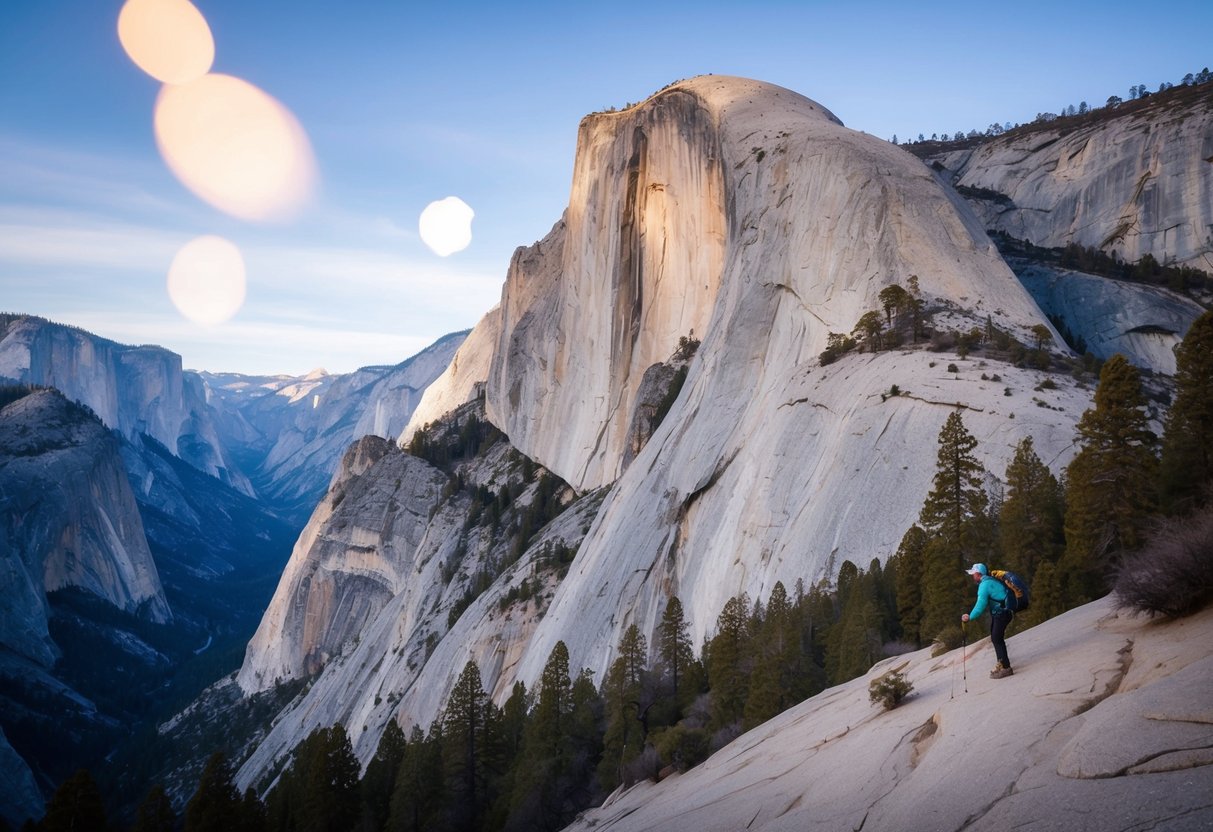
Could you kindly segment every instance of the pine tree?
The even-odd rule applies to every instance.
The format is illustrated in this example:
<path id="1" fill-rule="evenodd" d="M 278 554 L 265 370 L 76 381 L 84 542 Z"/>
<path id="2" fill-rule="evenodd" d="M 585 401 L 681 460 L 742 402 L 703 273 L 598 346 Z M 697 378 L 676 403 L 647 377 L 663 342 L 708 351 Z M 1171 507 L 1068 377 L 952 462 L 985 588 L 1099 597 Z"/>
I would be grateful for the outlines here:
<path id="1" fill-rule="evenodd" d="M 1202 490 L 1213 482 L 1213 312 L 1206 311 L 1193 323 L 1176 351 L 1175 397 L 1166 421 L 1163 440 L 1160 476 L 1160 489 L 1164 503 L 1172 512 L 1183 512 L 1203 501 Z"/>
<path id="2" fill-rule="evenodd" d="M 872 576 L 867 573 L 857 572 L 856 577 L 847 584 L 846 597 L 842 601 L 839 621 L 830 631 L 826 670 L 831 682 L 837 684 L 864 674 L 879 657 L 883 622 Z"/>
<path id="3" fill-rule="evenodd" d="M 923 614 L 922 603 L 922 590 L 925 567 L 925 552 L 929 538 L 919 526 L 914 525 L 904 534 L 894 559 L 896 563 L 896 611 L 906 640 L 919 647 L 923 642 L 921 627 Z"/>
<path id="4" fill-rule="evenodd" d="M 230 832 L 237 824 L 240 813 L 240 796 L 233 782 L 231 770 L 224 753 L 218 750 L 209 757 L 200 776 L 198 788 L 187 804 L 185 809 L 184 828 L 186 832 Z"/>
<path id="5" fill-rule="evenodd" d="M 59 786 L 48 805 L 46 813 L 38 827 L 46 832 L 74 832 L 78 830 L 105 830 L 106 820 L 100 792 L 95 782 L 87 770 L 80 769 Z"/>
<path id="6" fill-rule="evenodd" d="M 398 722 L 393 718 L 388 724 L 380 740 L 374 756 L 368 764 L 360 785 L 364 824 L 368 829 L 382 829 L 386 823 L 390 813 L 390 805 L 398 769 L 403 758 L 407 741 Z"/>
<path id="7" fill-rule="evenodd" d="M 1025 625 L 1031 626 L 1042 622 L 1059 614 L 1065 610 L 1057 567 L 1051 561 L 1041 561 L 1037 568 L 1031 584 L 1032 594 L 1031 604 L 1027 612 L 1022 614 Z M 1021 616 L 1017 614 L 1017 619 Z"/>
<path id="8" fill-rule="evenodd" d="M 566 793 L 571 762 L 568 735 L 573 704 L 568 651 L 564 641 L 557 641 L 542 671 L 537 701 L 524 733 L 523 745 L 514 775 L 514 790 L 511 800 L 507 829 L 559 829 L 567 823 Z"/>
<path id="9" fill-rule="evenodd" d="M 413 727 L 402 756 L 392 797 L 387 832 L 421 832 L 435 828 L 442 801 L 442 765 L 441 732 L 437 722 L 428 738 L 417 725 Z"/>
<path id="10" fill-rule="evenodd" d="M 689 635 L 689 627 L 684 617 L 683 608 L 677 596 L 671 596 L 668 601 L 658 631 L 658 652 L 662 669 L 670 677 L 673 697 L 676 703 L 680 703 L 680 683 L 684 678 L 687 667 L 694 659 L 693 649 Z"/>
<path id="11" fill-rule="evenodd" d="M 304 751 L 301 759 L 295 759 L 303 789 L 302 805 L 303 811 L 298 827 L 303 832 L 338 832 L 348 828 L 359 815 L 358 787 L 360 766 L 352 751 L 352 745 L 343 725 L 338 724 L 328 728 L 314 730 L 311 742 Z"/>
<path id="12" fill-rule="evenodd" d="M 1084 444 L 1067 469 L 1065 528 L 1066 548 L 1060 566 L 1063 594 L 1067 604 L 1087 602 L 1107 588 L 1105 576 L 1112 553 L 1135 549 L 1142 543 L 1142 527 L 1154 504 L 1153 486 L 1157 465 L 1153 451 L 1157 437 L 1150 431 L 1138 372 L 1123 355 L 1115 354 L 1103 366 L 1093 408 L 1084 412 L 1077 427 Z"/>
<path id="13" fill-rule="evenodd" d="M 494 740 L 490 734 L 494 715 L 490 712 L 493 707 L 482 685 L 479 669 L 474 661 L 469 659 L 451 691 L 443 715 L 443 748 L 448 800 L 456 828 L 472 828 L 488 801 L 489 756 Z"/>
<path id="14" fill-rule="evenodd" d="M 729 598 L 717 619 L 716 635 L 710 641 L 709 683 L 712 694 L 712 728 L 719 729 L 737 722 L 743 715 L 748 679 L 746 662 L 749 638 L 748 598 L 744 595 Z"/>
<path id="15" fill-rule="evenodd" d="M 1001 548 L 1007 567 L 1031 580 L 1040 562 L 1046 561 L 1055 562 L 1063 543 L 1063 503 L 1060 485 L 1035 452 L 1030 435 L 1020 442 L 1006 472 L 1007 492 L 1001 508 L 999 520 Z"/>
<path id="16" fill-rule="evenodd" d="M 777 582 L 773 588 L 758 631 L 752 641 L 751 653 L 754 663 L 743 715 L 743 725 L 749 729 L 775 716 L 796 701 L 796 692 L 803 687 L 800 675 L 803 669 L 800 659 L 799 640 L 792 606 L 782 582 Z"/>
<path id="17" fill-rule="evenodd" d="M 143 801 L 137 809 L 133 832 L 175 832 L 177 817 L 167 793 L 162 784 L 157 784 L 152 787 Z"/>
<path id="18" fill-rule="evenodd" d="M 239 823 L 232 832 L 264 832 L 268 826 L 268 813 L 265 804 L 260 799 L 254 788 L 248 787 L 241 798 L 239 809 Z"/>
<path id="19" fill-rule="evenodd" d="M 920 633 L 923 640 L 934 638 L 937 633 L 957 621 L 965 589 L 964 571 L 969 562 L 978 560 L 989 544 L 989 530 L 986 517 L 987 497 L 984 487 L 985 469 L 973 454 L 978 442 L 966 429 L 958 412 L 953 412 L 948 417 L 940 433 L 937 466 L 933 487 L 922 508 L 919 523 L 931 538 L 926 550 L 922 596 L 923 616 Z"/>
<path id="20" fill-rule="evenodd" d="M 617 657 L 608 671 L 602 693 L 605 703 L 607 726 L 604 741 L 604 754 L 599 770 L 599 779 L 605 791 L 611 791 L 624 780 L 624 766 L 643 750 L 646 734 L 642 720 L 646 718 L 651 701 L 644 701 L 643 681 L 647 652 L 645 640 L 636 625 L 632 623 L 624 633 L 618 646 Z"/>

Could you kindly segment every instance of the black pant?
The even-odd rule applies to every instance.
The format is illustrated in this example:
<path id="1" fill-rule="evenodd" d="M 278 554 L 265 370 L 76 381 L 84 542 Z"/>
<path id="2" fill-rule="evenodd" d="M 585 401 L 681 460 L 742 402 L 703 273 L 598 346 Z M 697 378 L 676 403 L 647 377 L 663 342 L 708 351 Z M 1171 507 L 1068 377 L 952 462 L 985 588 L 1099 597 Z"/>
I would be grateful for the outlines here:
<path id="1" fill-rule="evenodd" d="M 1011 611 L 1004 611 L 996 614 L 991 614 L 990 636 L 994 647 L 997 659 L 1003 667 L 1011 668 L 1004 637 L 1005 632 L 1013 617 Z"/>

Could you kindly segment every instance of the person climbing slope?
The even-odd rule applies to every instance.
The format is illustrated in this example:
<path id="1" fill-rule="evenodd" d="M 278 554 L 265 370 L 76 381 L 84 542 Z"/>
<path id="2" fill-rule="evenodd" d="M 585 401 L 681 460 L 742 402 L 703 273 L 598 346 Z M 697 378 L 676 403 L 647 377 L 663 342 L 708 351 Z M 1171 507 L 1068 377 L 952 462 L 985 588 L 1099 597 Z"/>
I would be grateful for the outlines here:
<path id="1" fill-rule="evenodd" d="M 982 563 L 975 563 L 967 572 L 978 585 L 976 602 L 970 613 L 961 616 L 962 623 L 980 617 L 989 605 L 991 618 L 990 633 L 998 663 L 990 673 L 991 678 L 998 679 L 1013 675 L 1004 637 L 1006 629 L 1014 615 L 1008 608 L 1007 600 L 1008 590 L 1001 581 L 989 575 L 986 565 Z"/>

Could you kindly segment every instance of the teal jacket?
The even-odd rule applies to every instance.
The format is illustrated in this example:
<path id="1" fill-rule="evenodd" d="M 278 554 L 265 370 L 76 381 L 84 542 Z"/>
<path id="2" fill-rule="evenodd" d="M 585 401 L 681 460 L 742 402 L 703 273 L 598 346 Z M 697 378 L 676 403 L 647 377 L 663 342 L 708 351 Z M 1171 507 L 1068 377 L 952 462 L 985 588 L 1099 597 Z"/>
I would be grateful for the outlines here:
<path id="1" fill-rule="evenodd" d="M 1007 590 L 1004 584 L 997 579 L 990 576 L 985 576 L 978 585 L 977 598 L 975 605 L 969 615 L 971 620 L 975 620 L 984 613 L 989 603 L 992 615 L 1000 614 L 1006 610 L 1005 604 L 1007 595 Z"/>

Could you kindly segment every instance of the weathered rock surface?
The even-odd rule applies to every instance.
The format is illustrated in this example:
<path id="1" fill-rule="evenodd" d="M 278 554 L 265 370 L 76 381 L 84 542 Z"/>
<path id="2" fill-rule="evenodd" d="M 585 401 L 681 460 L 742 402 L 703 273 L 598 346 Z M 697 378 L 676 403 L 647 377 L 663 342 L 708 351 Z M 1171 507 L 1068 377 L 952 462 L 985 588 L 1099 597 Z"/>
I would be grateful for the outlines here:
<path id="1" fill-rule="evenodd" d="M 3 577 L 4 616 L 0 617 L 0 644 L 48 667 L 58 655 L 47 631 L 46 593 L 66 587 L 79 587 L 124 610 L 160 623 L 172 618 L 146 539 L 140 515 L 119 454 L 119 442 L 96 418 L 55 391 L 35 391 L 0 409 L 0 571 Z"/>
<path id="2" fill-rule="evenodd" d="M 24 383 L 53 387 L 91 408 L 104 424 L 132 440 L 144 433 L 150 436 L 189 463 L 248 495 L 255 493 L 245 474 L 232 462 L 215 429 L 203 384 L 195 374 L 182 372 L 181 356 L 156 346 L 126 346 L 76 328 L 60 325 L 33 316 L 0 316 L 0 376 Z"/>
<path id="3" fill-rule="evenodd" d="M 969 647 L 964 662 L 959 649 L 933 659 L 926 650 L 881 662 L 864 677 L 827 690 L 735 740 L 698 767 L 655 784 L 645 782 L 612 797 L 603 807 L 585 813 L 569 829 L 626 830 L 835 830 L 840 829 L 1025 830 L 1202 829 L 1213 823 L 1213 736 L 1206 692 L 1213 673 L 1207 646 L 1213 635 L 1213 608 L 1187 621 L 1159 624 L 1114 613 L 1107 599 L 1072 611 L 1008 639 L 1015 675 L 1003 680 L 988 680 L 985 670 L 995 661 L 987 638 Z M 867 686 L 873 678 L 899 667 L 915 688 L 899 708 L 888 712 L 869 701 Z"/>
<path id="4" fill-rule="evenodd" d="M 239 681 L 246 690 L 260 690 L 289 679 L 316 673 L 369 623 L 415 577 L 418 549 L 425 537 L 431 508 L 437 506 L 448 477 L 422 460 L 400 452 L 388 440 L 368 435 L 354 444 L 346 454 L 329 493 L 316 510 L 300 538 L 257 632 L 249 644 Z M 363 476 L 371 466 L 376 466 L 376 476 Z"/>
<path id="5" fill-rule="evenodd" d="M 368 436 L 354 445 L 298 546 L 237 678 L 246 694 L 267 690 L 279 681 L 320 671 L 305 694 L 287 707 L 238 773 L 241 784 L 257 784 L 312 729 L 338 723 L 360 726 L 350 734 L 358 757 L 369 760 L 388 721 L 436 713 L 469 658 L 512 684 L 512 669 L 559 581 L 560 562 L 553 562 L 555 543 L 571 552 L 584 535 L 599 501 L 587 496 L 542 529 L 530 526 L 530 518 L 550 515 L 571 498 L 571 491 L 522 457 L 508 443 L 489 436 L 475 455 L 459 459 L 448 474 L 378 438 Z M 430 441 L 454 449 L 483 415 L 483 403 L 474 400 L 431 431 Z M 304 610 L 314 613 L 315 624 L 306 621 Z"/>
<path id="6" fill-rule="evenodd" d="M 495 345 L 500 333 L 500 306 L 495 306 L 477 324 L 458 348 L 447 367 L 425 390 L 399 438 L 399 443 L 406 447 L 417 430 L 482 395 Z"/>
<path id="7" fill-rule="evenodd" d="M 1162 102 L 1076 128 L 1067 119 L 1045 129 L 1013 133 L 986 141 L 975 148 L 947 152 L 930 160 L 944 167 L 944 175 L 961 190 L 970 188 L 971 202 L 987 226 L 1044 247 L 1060 247 L 1072 242 L 1101 249 L 1132 262 L 1148 253 L 1161 263 L 1181 263 L 1213 272 L 1213 157 L 1213 85 L 1201 85 L 1184 105 L 1161 110 Z"/>
<path id="8" fill-rule="evenodd" d="M 1193 322 L 1204 310 L 1197 302 L 1160 287 L 1117 281 L 1094 275 L 1011 259 L 1010 264 L 1022 282 L 1045 313 L 1062 320 L 1073 337 L 1080 340 L 1093 355 L 1105 359 L 1116 353 L 1122 353 L 1137 366 L 1170 375 L 1175 373 L 1175 349 Z"/>
<path id="9" fill-rule="evenodd" d="M 631 111 L 587 118 L 581 129 L 573 195 L 564 219 L 543 242 L 516 255 L 502 298 L 503 325 L 488 384 L 488 414 L 520 449 L 582 489 L 618 479 L 517 668 L 518 677 L 532 683 L 557 640 L 566 641 L 573 664 L 604 673 L 614 644 L 631 622 L 650 633 L 670 593 L 682 599 L 697 644 L 729 596 L 745 591 L 762 598 L 778 579 L 789 585 L 828 576 L 846 558 L 860 563 L 892 554 L 930 487 L 938 432 L 950 410 L 960 405 L 989 471 L 1001 476 L 1017 442 L 1028 434 L 1055 471 L 1073 452 L 1073 425 L 1091 394 L 1065 382 L 1056 394 L 1032 396 L 1042 376 L 1000 364 L 951 374 L 943 368 L 956 357 L 911 351 L 849 357 L 824 369 L 816 360 L 829 332 L 849 332 L 865 310 L 879 309 L 879 290 L 917 274 L 924 296 L 953 303 L 959 327 L 986 321 L 1021 336 L 1045 318 L 962 205 L 957 206 L 918 162 L 894 146 L 842 128 L 823 108 L 792 92 L 756 82 L 711 76 L 675 85 Z M 668 358 L 691 329 L 702 339 L 679 397 L 646 447 L 620 477 L 634 404 L 645 368 Z M 627 202 L 632 189 L 712 216 L 692 220 Z M 695 257 L 718 246 L 720 255 L 710 262 L 693 259 L 686 234 L 699 234 Z M 619 222 L 650 229 L 628 245 Z M 910 397 L 886 397 L 894 383 Z"/>
<path id="10" fill-rule="evenodd" d="M 983 322 L 987 314 L 1002 328 L 1020 332 L 1043 318 L 973 218 L 957 207 L 917 160 L 886 142 L 846 129 L 823 107 L 787 89 L 721 75 L 681 81 L 629 111 L 588 116 L 580 127 L 571 198 L 563 219 L 544 240 L 515 254 L 502 294 L 502 327 L 487 385 L 487 412 L 520 450 L 548 467 L 579 490 L 593 489 L 619 478 L 636 391 L 648 366 L 667 360 L 692 329 L 704 341 L 687 383 L 693 389 L 697 375 L 713 379 L 713 407 L 770 409 L 760 395 L 816 358 L 831 331 L 849 333 L 863 312 L 879 308 L 879 290 L 917 274 L 924 295 L 954 300 Z"/>
<path id="11" fill-rule="evenodd" d="M 453 610 L 469 575 L 498 559 L 491 545 L 462 541 L 458 498 L 442 505 L 431 518 L 411 578 L 344 652 L 329 659 L 306 696 L 288 710 L 239 773 L 242 785 L 257 782 L 312 728 L 340 721 L 349 726 L 360 760 L 368 760 L 388 719 L 428 726 L 467 658 L 478 661 L 486 688 L 502 699 L 517 678 L 532 686 L 557 639 L 568 645 L 572 665 L 603 673 L 623 630 L 631 623 L 650 633 L 669 595 L 679 595 L 698 644 L 728 597 L 743 591 L 764 598 L 779 579 L 787 586 L 831 575 L 846 558 L 862 564 L 892 555 L 930 488 L 938 433 L 949 413 L 960 407 L 987 469 L 1000 476 L 1020 439 L 1031 435 L 1042 458 L 1057 471 L 1074 451 L 1074 425 L 1092 392 L 1066 379 L 1053 390 L 1036 390 L 1044 375 L 993 361 L 913 349 L 849 355 L 825 368 L 817 361 L 829 332 L 849 332 L 863 312 L 879 308 L 879 290 L 917 274 L 924 295 L 950 327 L 992 324 L 1023 337 L 1045 318 L 967 211 L 918 162 L 890 144 L 847 130 L 818 105 L 792 92 L 752 81 L 714 76 L 677 84 L 631 111 L 590 117 L 582 124 L 571 206 L 543 242 L 515 254 L 499 311 L 489 314 L 459 354 L 459 366 L 430 387 L 408 430 L 446 406 L 476 398 L 476 342 L 493 341 L 484 408 L 519 449 L 586 495 L 531 543 L 518 562 L 538 571 L 547 534 L 581 545 L 565 577 L 545 571 L 542 607 L 511 604 L 528 572 L 502 571 L 463 613 Z M 676 401 L 645 444 L 634 429 L 656 396 L 641 391 L 648 368 L 668 361 L 691 331 L 701 340 Z M 290 663 L 271 658 L 275 641 L 305 644 L 304 627 L 278 625 L 248 653 L 240 679 L 246 691 L 262 689 L 284 672 L 303 673 L 308 647 L 294 647 Z M 462 474 L 469 487 L 503 478 L 502 455 Z M 360 571 L 368 552 L 334 556 L 332 569 Z M 448 586 L 440 564 L 463 547 L 465 564 Z M 280 595 L 275 608 L 307 604 L 305 592 Z M 323 519 L 324 534 L 356 542 Z M 380 459 L 361 476 L 382 478 Z M 359 527 L 384 528 L 369 515 Z"/>
<path id="12" fill-rule="evenodd" d="M 36 785 L 32 772 L 26 763 L 12 748 L 2 730 L 0 730 L 0 796 L 0 817 L 11 827 L 17 827 L 28 818 L 41 818 L 45 811 L 45 803 Z"/>

